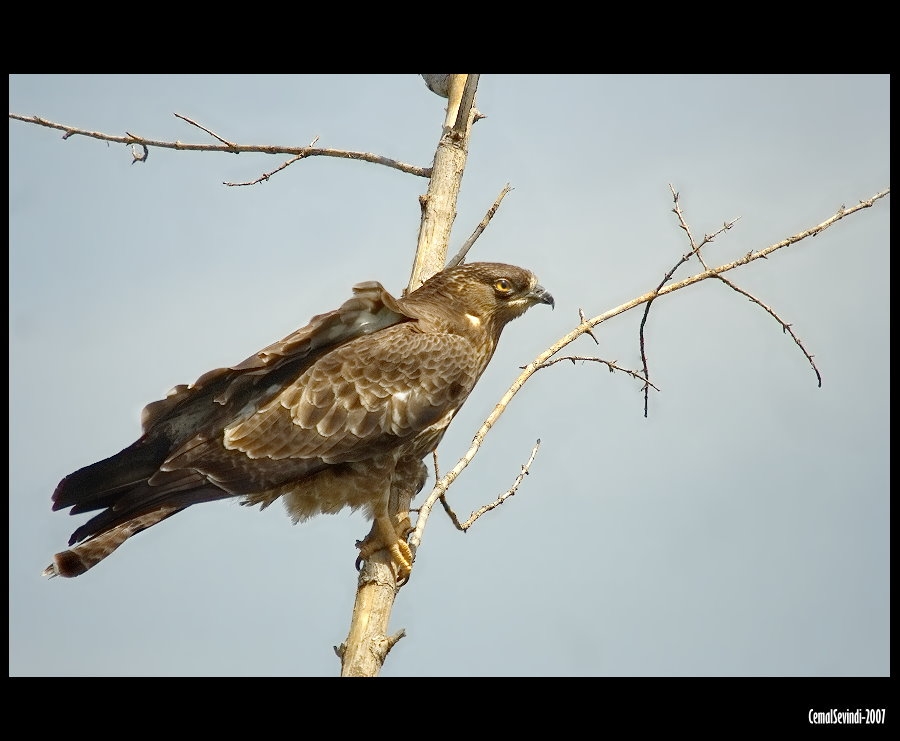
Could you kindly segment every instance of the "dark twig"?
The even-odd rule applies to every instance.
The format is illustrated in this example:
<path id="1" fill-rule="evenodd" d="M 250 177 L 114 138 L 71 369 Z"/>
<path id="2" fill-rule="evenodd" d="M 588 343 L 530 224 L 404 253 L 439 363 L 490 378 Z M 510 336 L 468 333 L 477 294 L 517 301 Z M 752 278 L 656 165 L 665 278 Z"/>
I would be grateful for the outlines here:
<path id="1" fill-rule="evenodd" d="M 591 356 L 564 356 L 542 362 L 536 366 L 535 370 L 540 370 L 546 368 L 563 361 L 571 361 L 574 366 L 576 361 L 601 363 L 607 366 L 610 372 L 621 371 L 638 380 L 642 381 L 646 387 L 651 387 L 659 393 L 660 389 L 652 383 L 644 376 L 637 372 L 617 365 L 615 361 L 609 361 L 599 358 Z M 520 366 L 523 370 L 526 366 Z"/>
<path id="2" fill-rule="evenodd" d="M 439 499 L 445 511 L 454 522 L 458 523 L 456 516 L 449 504 L 446 498 L 446 492 L 441 492 Z M 437 450 L 433 451 L 433 462 L 436 481 L 440 480 L 440 474 L 439 470 Z"/>
<path id="3" fill-rule="evenodd" d="M 802 342 L 796 335 L 792 329 L 792 325 L 782 320 L 774 310 L 751 294 L 719 274 L 717 278 L 735 291 L 746 297 L 751 301 L 759 306 L 769 314 L 781 325 L 783 332 L 789 334 L 795 343 L 804 354 L 811 366 L 818 380 L 818 387 L 822 387 L 822 377 L 818 369 L 813 360 L 814 356 L 807 351 Z"/>
<path id="4" fill-rule="evenodd" d="M 689 261 L 691 257 L 696 256 L 705 270 L 710 270 L 700 252 L 701 248 L 712 241 L 720 234 L 732 228 L 737 219 L 724 223 L 722 227 L 711 235 L 705 235 L 702 241 L 697 244 L 688 225 L 685 220 L 679 204 L 679 194 L 670 183 L 669 187 L 673 196 L 674 206 L 672 210 L 677 215 L 680 227 L 685 231 L 691 246 L 691 251 L 680 258 L 664 277 L 656 288 L 656 293 L 672 278 L 679 267 Z M 649 369 L 646 351 L 645 328 L 653 298 L 645 305 L 639 329 L 639 343 L 644 377 L 649 378 Z M 645 386 L 643 390 L 644 396 L 644 417 L 648 417 L 649 391 L 649 386 Z"/>

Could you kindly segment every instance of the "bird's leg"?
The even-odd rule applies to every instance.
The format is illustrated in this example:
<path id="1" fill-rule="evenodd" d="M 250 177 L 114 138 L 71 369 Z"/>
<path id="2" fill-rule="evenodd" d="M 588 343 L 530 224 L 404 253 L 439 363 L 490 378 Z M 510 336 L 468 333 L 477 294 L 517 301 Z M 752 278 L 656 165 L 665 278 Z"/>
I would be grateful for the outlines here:
<path id="1" fill-rule="evenodd" d="M 421 460 L 413 457 L 408 457 L 400 460 L 397 464 L 384 508 L 376 512 L 372 527 L 368 535 L 361 541 L 356 542 L 361 554 L 357 560 L 357 566 L 380 548 L 387 548 L 396 571 L 398 584 L 402 584 L 407 581 L 411 572 L 414 556 L 406 540 L 412 530 L 409 512 L 411 501 L 422 488 L 427 478 L 427 468 Z"/>

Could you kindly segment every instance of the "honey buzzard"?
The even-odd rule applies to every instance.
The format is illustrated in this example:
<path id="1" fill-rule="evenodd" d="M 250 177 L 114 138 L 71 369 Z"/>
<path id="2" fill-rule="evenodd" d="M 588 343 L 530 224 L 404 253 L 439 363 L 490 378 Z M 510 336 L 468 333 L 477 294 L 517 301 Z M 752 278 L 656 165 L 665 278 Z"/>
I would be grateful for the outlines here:
<path id="1" fill-rule="evenodd" d="M 264 507 L 280 498 L 295 523 L 321 513 L 360 509 L 374 522 L 368 536 L 358 544 L 362 560 L 381 548 L 388 548 L 399 580 L 409 576 L 413 558 L 407 543 L 409 518 L 398 523 L 387 513 L 392 484 L 402 477 L 415 481 L 415 495 L 425 482 L 424 458 L 434 449 L 490 361 L 504 326 L 537 303 L 554 304 L 553 298 L 527 269 L 499 263 L 472 263 L 442 270 L 404 298 L 394 298 L 377 282 L 360 283 L 340 309 L 313 317 L 309 324 L 232 367 L 212 370 L 190 385 L 180 385 L 142 411 L 142 437 L 121 452 L 64 477 L 52 495 L 53 511 L 71 507 L 70 514 L 101 511 L 72 533 L 69 549 L 56 554 L 44 575 L 76 577 L 94 566 L 130 537 L 194 504 L 233 497 Z"/>

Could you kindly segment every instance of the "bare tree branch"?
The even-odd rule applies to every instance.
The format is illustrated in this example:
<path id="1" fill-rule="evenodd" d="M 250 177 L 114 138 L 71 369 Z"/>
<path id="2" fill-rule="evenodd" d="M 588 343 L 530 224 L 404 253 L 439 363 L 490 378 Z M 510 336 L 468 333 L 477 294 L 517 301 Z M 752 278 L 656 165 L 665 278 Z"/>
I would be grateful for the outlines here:
<path id="1" fill-rule="evenodd" d="M 755 252 L 750 251 L 742 258 L 702 272 L 637 297 L 626 303 L 584 321 L 537 356 L 514 381 L 474 436 L 470 447 L 453 468 L 437 481 L 431 492 L 420 507 L 415 527 L 409 540 L 413 553 L 419 547 L 427 520 L 435 503 L 468 465 L 477 453 L 485 437 L 503 413 L 513 398 L 532 375 L 562 349 L 597 325 L 638 306 L 705 280 L 713 278 L 759 259 L 764 259 L 776 251 L 822 232 L 846 217 L 872 206 L 891 192 L 888 188 L 848 209 L 843 207 L 831 217 L 816 225 Z"/>
<path id="2" fill-rule="evenodd" d="M 64 139 L 77 135 L 122 144 L 157 148 L 192 151 L 235 153 L 256 153 L 272 155 L 294 155 L 302 158 L 321 156 L 343 159 L 358 160 L 381 165 L 420 177 L 430 178 L 432 169 L 412 165 L 379 155 L 363 152 L 324 148 L 296 147 L 276 145 L 208 144 L 196 144 L 149 139 L 128 133 L 124 137 L 82 129 L 65 124 L 56 123 L 36 116 L 25 116 L 10 112 L 8 118 L 64 131 Z"/>
<path id="3" fill-rule="evenodd" d="M 769 313 L 782 327 L 782 331 L 789 334 L 808 360 L 817 378 L 818 386 L 822 386 L 822 377 L 813 359 L 813 355 L 807 351 L 802 342 L 793 331 L 791 325 L 780 318 L 774 310 L 762 301 L 719 274 L 718 279 L 733 290 L 743 295 Z M 675 203 L 673 210 L 678 217 L 680 226 L 686 233 L 692 246 L 692 251 L 706 270 L 708 267 L 700 251 L 701 247 L 710 242 L 719 234 L 733 226 L 736 220 L 731 222 L 727 222 L 716 232 L 712 235 L 705 235 L 701 243 L 695 246 L 695 240 L 684 218 L 679 202 L 679 195 L 670 183 L 671 189 Z M 646 413 L 646 390 L 645 392 L 645 417 Z"/>

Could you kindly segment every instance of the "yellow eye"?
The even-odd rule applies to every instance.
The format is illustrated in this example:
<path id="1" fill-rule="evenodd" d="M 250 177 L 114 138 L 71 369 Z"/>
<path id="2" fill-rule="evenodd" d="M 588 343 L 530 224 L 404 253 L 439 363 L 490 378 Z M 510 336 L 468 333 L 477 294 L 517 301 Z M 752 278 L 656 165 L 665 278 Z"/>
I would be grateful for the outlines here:
<path id="1" fill-rule="evenodd" d="M 495 290 L 499 293 L 506 294 L 512 292 L 512 285 L 509 279 L 501 278 L 495 281 L 494 286 Z"/>

